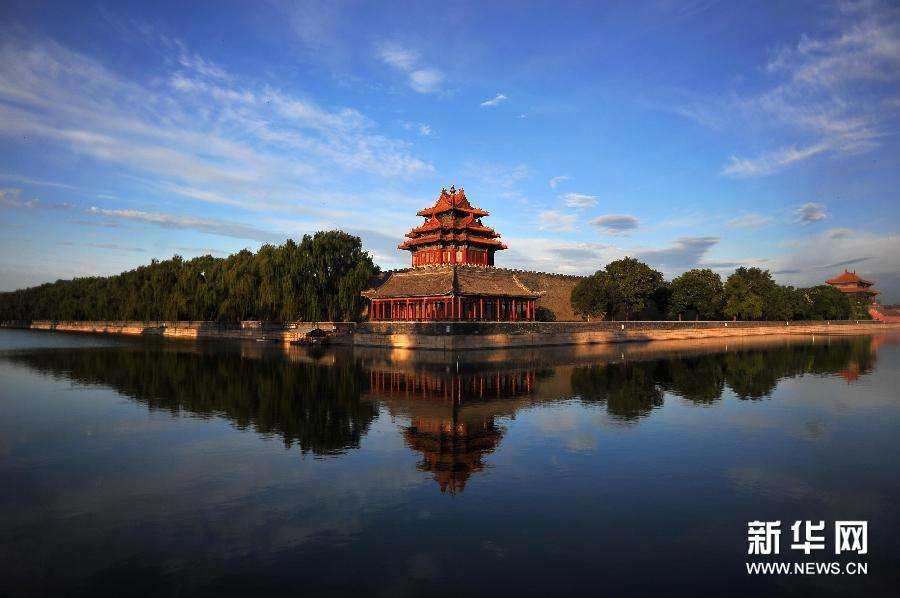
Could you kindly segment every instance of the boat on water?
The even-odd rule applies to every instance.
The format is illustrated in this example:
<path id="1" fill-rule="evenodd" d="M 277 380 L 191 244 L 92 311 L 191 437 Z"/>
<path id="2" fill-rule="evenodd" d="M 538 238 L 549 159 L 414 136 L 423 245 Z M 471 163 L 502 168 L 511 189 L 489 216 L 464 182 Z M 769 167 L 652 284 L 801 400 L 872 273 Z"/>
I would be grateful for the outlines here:
<path id="1" fill-rule="evenodd" d="M 322 345 L 327 344 L 329 338 L 327 332 L 319 328 L 312 329 L 304 335 L 294 340 L 290 341 L 290 345 Z"/>

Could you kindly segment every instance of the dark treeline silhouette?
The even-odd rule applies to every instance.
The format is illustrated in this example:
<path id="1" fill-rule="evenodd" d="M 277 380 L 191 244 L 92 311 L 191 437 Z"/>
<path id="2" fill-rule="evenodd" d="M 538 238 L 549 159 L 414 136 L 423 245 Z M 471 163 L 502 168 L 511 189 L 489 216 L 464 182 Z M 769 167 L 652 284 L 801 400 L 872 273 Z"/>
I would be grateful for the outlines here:
<path id="1" fill-rule="evenodd" d="M 606 267 L 580 281 L 572 291 L 571 300 L 575 313 L 590 318 L 621 319 L 692 319 L 715 320 L 724 319 L 783 321 L 792 320 L 818 320 L 869 319 L 866 299 L 848 295 L 829 285 L 822 285 L 806 288 L 797 288 L 776 283 L 767 269 L 738 267 L 724 282 L 719 274 L 709 269 L 695 269 L 685 272 L 671 281 L 665 281 L 661 272 L 634 258 L 624 258 L 608 263 Z"/>
<path id="2" fill-rule="evenodd" d="M 240 320 L 293 321 L 341 321 L 358 319 L 362 311 L 361 291 L 366 288 L 378 271 L 369 254 L 363 251 L 360 239 L 339 231 L 329 231 L 304 236 L 299 244 L 290 239 L 280 246 L 264 245 L 255 253 L 245 249 L 226 258 L 215 258 L 209 255 L 187 260 L 177 256 L 113 276 L 78 278 L 0 294 L 0 321 L 59 320 L 198 320 L 236 322 Z"/>
<path id="3" fill-rule="evenodd" d="M 304 452 L 322 455 L 357 447 L 377 414 L 377 405 L 359 399 L 367 384 L 367 378 L 353 360 L 340 360 L 336 365 L 328 366 L 307 362 L 294 362 L 281 358 L 245 358 L 235 351 L 218 350 L 213 352 L 150 345 L 81 349 L 47 349 L 11 354 L 6 358 L 39 371 L 86 385 L 105 385 L 153 409 L 194 415 L 227 417 L 240 429 L 251 428 L 260 433 L 280 435 L 288 447 L 296 445 Z"/>

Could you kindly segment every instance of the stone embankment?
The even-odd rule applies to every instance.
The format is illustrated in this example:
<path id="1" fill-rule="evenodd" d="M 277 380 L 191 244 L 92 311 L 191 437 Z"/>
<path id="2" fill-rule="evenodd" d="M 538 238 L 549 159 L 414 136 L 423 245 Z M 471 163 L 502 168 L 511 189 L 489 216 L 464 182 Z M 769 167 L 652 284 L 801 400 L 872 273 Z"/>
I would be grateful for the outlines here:
<path id="1" fill-rule="evenodd" d="M 766 322 L 703 321 L 563 322 L 365 322 L 361 323 L 341 322 L 297 323 L 287 326 L 254 322 L 243 322 L 239 325 L 224 325 L 213 322 L 145 322 L 119 321 L 67 322 L 59 321 L 3 322 L 2 326 L 38 330 L 170 337 L 174 338 L 269 341 L 287 343 L 298 340 L 317 327 L 327 332 L 333 343 L 364 346 L 421 349 L 456 350 L 589 344 L 780 335 L 855 335 L 900 329 L 900 322 L 861 321 Z"/>
<path id="2" fill-rule="evenodd" d="M 793 334 L 816 335 L 842 335 L 865 334 L 893 329 L 900 330 L 900 323 L 864 321 L 757 322 L 694 321 L 576 322 L 363 322 L 354 328 L 353 341 L 354 345 L 453 350 L 607 343 Z"/>
<path id="3" fill-rule="evenodd" d="M 348 335 L 354 323 L 343 322 L 294 323 L 288 326 L 255 322 L 242 322 L 238 325 L 225 325 L 215 322 L 199 321 L 34 321 L 32 322 L 3 322 L 4 327 L 24 328 L 38 330 L 144 336 L 159 336 L 177 338 L 237 340 L 265 340 L 287 343 L 298 340 L 315 328 L 321 329 L 332 335 Z"/>

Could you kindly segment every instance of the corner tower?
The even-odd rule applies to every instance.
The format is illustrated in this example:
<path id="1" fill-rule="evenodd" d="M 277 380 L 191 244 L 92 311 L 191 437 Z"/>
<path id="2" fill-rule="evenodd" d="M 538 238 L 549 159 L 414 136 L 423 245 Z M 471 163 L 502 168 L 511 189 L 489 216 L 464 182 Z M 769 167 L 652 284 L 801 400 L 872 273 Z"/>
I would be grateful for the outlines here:
<path id="1" fill-rule="evenodd" d="M 491 228 L 482 224 L 481 219 L 490 213 L 486 211 L 472 206 L 468 200 L 463 189 L 452 187 L 448 190 L 442 189 L 436 203 L 431 207 L 420 210 L 417 215 L 426 219 L 423 224 L 410 230 L 406 235 L 407 239 L 397 247 L 412 252 L 412 267 L 443 264 L 454 264 L 488 266 L 494 266 L 494 252 L 506 249 L 506 245 L 499 241 L 500 234 Z"/>

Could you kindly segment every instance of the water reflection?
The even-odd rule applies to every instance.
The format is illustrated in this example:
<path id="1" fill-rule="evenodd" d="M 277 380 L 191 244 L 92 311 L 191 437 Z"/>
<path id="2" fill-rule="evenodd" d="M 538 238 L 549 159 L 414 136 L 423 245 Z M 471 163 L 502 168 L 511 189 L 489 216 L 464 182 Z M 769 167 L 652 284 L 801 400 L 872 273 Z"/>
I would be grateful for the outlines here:
<path id="1" fill-rule="evenodd" d="M 418 470 L 431 473 L 442 492 L 461 492 L 472 473 L 484 469 L 483 457 L 499 446 L 504 430 L 497 422 L 498 416 L 514 414 L 517 404 L 514 398 L 533 395 L 537 374 L 534 369 L 511 371 L 470 371 L 466 368 L 461 372 L 382 370 L 370 370 L 370 386 L 367 397 L 387 406 L 392 414 L 404 417 L 410 423 L 401 430 L 407 446 L 422 455 Z"/>
<path id="2" fill-rule="evenodd" d="M 704 407 L 718 403 L 728 389 L 740 400 L 759 400 L 770 395 L 782 379 L 805 374 L 836 375 L 851 383 L 873 371 L 877 348 L 885 337 L 817 340 L 791 338 L 776 342 L 661 344 L 447 355 L 433 352 L 396 352 L 368 349 L 312 353 L 301 350 L 284 351 L 252 345 L 233 347 L 160 343 L 77 349 L 41 349 L 5 353 L 4 358 L 46 374 L 86 385 L 104 385 L 153 409 L 204 417 L 225 417 L 239 428 L 280 436 L 286 445 L 314 455 L 335 455 L 358 447 L 382 408 L 403 421 L 399 429 L 407 446 L 421 456 L 417 469 L 430 473 L 442 491 L 461 492 L 472 475 L 485 469 L 485 456 L 496 450 L 504 436 L 503 420 L 534 404 L 573 400 L 603 409 L 613 422 L 635 424 L 663 405 L 668 393 Z"/>
<path id="3" fill-rule="evenodd" d="M 229 418 L 239 429 L 252 428 L 261 434 L 277 434 L 288 448 L 297 445 L 302 452 L 323 455 L 339 453 L 349 448 L 357 448 L 377 413 L 377 404 L 358 400 L 368 383 L 363 371 L 351 360 L 329 360 L 327 365 L 311 360 L 287 360 L 249 346 L 238 350 L 214 347 L 156 344 L 80 349 L 38 350 L 11 354 L 6 358 L 58 378 L 65 378 L 79 384 L 108 386 L 152 409 L 205 417 L 218 416 Z"/>

